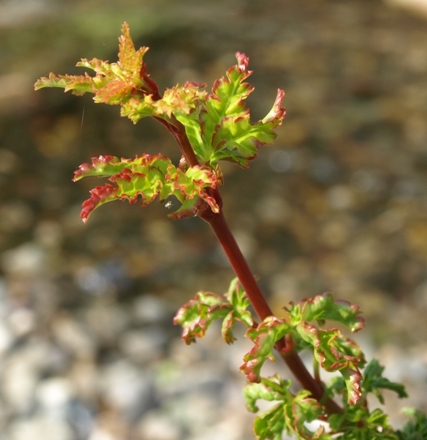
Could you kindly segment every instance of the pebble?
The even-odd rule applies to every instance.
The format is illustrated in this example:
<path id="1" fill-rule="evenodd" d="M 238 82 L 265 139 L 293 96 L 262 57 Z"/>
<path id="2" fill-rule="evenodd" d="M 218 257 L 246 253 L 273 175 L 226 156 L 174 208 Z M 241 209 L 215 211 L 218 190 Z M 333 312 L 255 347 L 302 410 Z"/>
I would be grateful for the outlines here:
<path id="1" fill-rule="evenodd" d="M 136 324 L 142 325 L 147 324 L 163 322 L 168 319 L 169 315 L 168 310 L 168 305 L 163 301 L 155 296 L 146 293 L 146 294 L 140 296 L 135 299 L 130 310 Z"/>
<path id="2" fill-rule="evenodd" d="M 103 398 L 112 408 L 116 408 L 122 415 L 126 421 L 135 422 L 145 412 L 152 408 L 156 404 L 155 400 L 151 374 L 147 371 L 143 371 L 127 360 L 123 359 L 105 366 L 100 372 L 98 382 L 100 393 Z"/>
<path id="3" fill-rule="evenodd" d="M 26 243 L 5 252 L 1 257 L 1 265 L 4 271 L 11 274 L 18 274 L 21 276 L 37 275 L 44 272 L 46 265 L 46 255 L 43 249 L 38 245 L 31 243 Z"/>
<path id="4" fill-rule="evenodd" d="M 47 440 L 74 440 L 74 435 L 70 427 L 66 421 L 53 417 L 40 415 L 40 416 L 33 417 L 26 420 L 19 420 L 12 422 L 8 433 L 10 440 L 38 440 L 42 439 Z"/>
<path id="5" fill-rule="evenodd" d="M 157 410 L 148 412 L 135 429 L 136 436 L 138 440 L 143 440 L 147 439 L 154 440 L 180 440 L 182 437 L 182 431 L 179 423 L 173 422 L 168 414 L 163 414 Z"/>
<path id="6" fill-rule="evenodd" d="M 96 341 L 87 329 L 85 329 L 83 325 L 69 316 L 63 315 L 59 315 L 54 320 L 52 324 L 52 329 L 55 340 L 66 350 L 76 358 L 93 358 L 96 353 Z"/>

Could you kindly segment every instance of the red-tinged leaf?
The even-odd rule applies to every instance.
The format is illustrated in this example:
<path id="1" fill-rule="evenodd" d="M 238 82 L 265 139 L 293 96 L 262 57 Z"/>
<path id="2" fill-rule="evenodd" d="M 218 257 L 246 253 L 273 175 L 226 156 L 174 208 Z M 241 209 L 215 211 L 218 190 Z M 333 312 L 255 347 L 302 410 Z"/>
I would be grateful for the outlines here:
<path id="1" fill-rule="evenodd" d="M 346 369 L 341 369 L 340 372 L 345 380 L 347 391 L 347 401 L 349 405 L 356 405 L 362 397 L 362 390 L 361 383 L 363 378 L 361 373 L 359 369 L 354 369 L 348 368 Z"/>
<path id="2" fill-rule="evenodd" d="M 332 293 L 325 293 L 302 301 L 296 305 L 292 304 L 290 307 L 285 309 L 290 315 L 290 322 L 294 325 L 304 321 L 318 321 L 320 325 L 324 324 L 325 320 L 330 320 L 342 323 L 349 328 L 352 332 L 356 332 L 360 330 L 364 327 L 364 319 L 360 316 L 361 312 L 358 306 L 343 300 L 334 300 Z"/>
<path id="3" fill-rule="evenodd" d="M 105 177 L 110 176 L 116 174 L 122 170 L 129 165 L 130 160 L 120 160 L 116 157 L 108 155 L 106 156 L 92 157 L 92 164 L 85 163 L 79 166 L 78 170 L 75 171 L 73 181 L 75 182 L 81 179 L 81 178 L 94 176 L 101 177 Z"/>
<path id="4" fill-rule="evenodd" d="M 121 115 L 129 118 L 135 123 L 141 119 L 148 116 L 154 116 L 168 120 L 174 115 L 181 123 L 181 119 L 186 120 L 186 119 L 193 120 L 195 115 L 189 116 L 191 112 L 195 111 L 206 94 L 201 88 L 205 86 L 203 84 L 187 82 L 183 86 L 179 85 L 166 90 L 162 98 L 154 100 L 152 95 L 140 95 L 132 96 L 128 99 L 121 102 Z M 193 123 L 198 125 L 200 131 L 200 123 L 194 119 Z"/>
<path id="5" fill-rule="evenodd" d="M 358 306 L 354 306 L 346 301 L 335 301 L 332 294 L 327 293 L 302 301 L 296 305 L 292 304 L 286 309 L 289 314 L 289 321 L 304 342 L 311 346 L 316 359 L 325 370 L 331 372 L 339 371 L 345 380 L 348 402 L 354 405 L 362 396 L 361 385 L 362 376 L 359 369 L 365 365 L 365 359 L 362 350 L 354 341 L 342 335 L 338 329 L 323 330 L 318 328 L 313 324 L 313 320 L 323 327 L 326 320 L 330 320 L 342 323 L 352 331 L 357 331 L 363 328 L 364 321 Z"/>
<path id="6" fill-rule="evenodd" d="M 129 25 L 125 22 L 122 26 L 122 34 L 119 38 L 119 52 L 118 54 L 119 60 L 118 64 L 122 67 L 123 70 L 132 74 L 140 73 L 140 70 L 143 64 L 143 58 L 145 54 L 149 49 L 148 47 L 142 47 L 136 51 L 132 40 L 130 34 L 130 30 Z"/>
<path id="7" fill-rule="evenodd" d="M 207 95 L 206 91 L 201 90 L 206 84 L 191 82 L 187 82 L 182 86 L 179 84 L 165 91 L 163 97 L 159 100 L 155 101 L 154 105 L 156 109 L 156 115 L 166 115 L 170 118 L 175 112 L 187 115 L 194 110 L 199 103 L 199 101 L 204 99 Z"/>
<path id="8" fill-rule="evenodd" d="M 190 88 L 190 96 L 195 98 L 188 101 L 188 96 L 182 103 L 182 86 L 174 87 L 171 98 L 166 99 L 166 93 L 164 99 L 154 102 L 159 114 L 163 112 L 167 117 L 172 114 L 184 125 L 187 136 L 200 162 L 215 166 L 219 160 L 227 160 L 244 167 L 248 166 L 250 160 L 256 157 L 259 147 L 271 143 L 276 137 L 274 129 L 281 124 L 286 111 L 280 106 L 285 94 L 279 89 L 273 108 L 264 119 L 254 124 L 250 123 L 250 114 L 243 101 L 253 92 L 253 87 L 243 81 L 252 73 L 247 69 L 248 59 L 244 54 L 237 53 L 238 64 L 230 68 L 225 76 L 215 82 L 211 93 L 207 95 L 199 90 L 200 84 L 193 92 Z"/>
<path id="9" fill-rule="evenodd" d="M 35 84 L 35 90 L 38 90 L 42 88 L 48 87 L 65 88 L 64 92 L 71 91 L 75 95 L 79 96 L 84 94 L 88 92 L 94 92 L 94 86 L 93 78 L 86 74 L 82 76 L 64 75 L 56 75 L 50 72 L 49 77 L 43 77 L 38 80 Z"/>
<path id="10" fill-rule="evenodd" d="M 285 91 L 278 89 L 275 102 L 272 108 L 268 114 L 262 119 L 262 124 L 268 124 L 270 123 L 273 128 L 280 126 L 286 114 L 286 109 L 282 107 L 282 105 L 285 95 Z"/>
<path id="11" fill-rule="evenodd" d="M 201 119 L 199 123 L 200 127 L 197 136 L 192 135 L 196 142 L 192 144 L 199 158 L 205 162 L 209 160 L 212 165 L 221 160 L 227 160 L 244 167 L 248 166 L 251 159 L 255 158 L 260 146 L 272 143 L 276 136 L 274 129 L 280 125 L 285 115 L 285 109 L 281 107 L 284 95 L 283 91 L 279 90 L 273 107 L 264 119 L 254 124 L 250 123 L 250 114 L 244 102 L 254 88 L 244 81 L 251 73 L 247 68 L 249 59 L 243 54 L 236 53 L 238 64 L 228 70 L 226 76 L 215 82 L 211 93 L 205 101 L 205 110 L 200 113 Z M 188 131 L 194 130 L 191 123 L 183 121 L 184 125 L 188 126 Z"/>
<path id="12" fill-rule="evenodd" d="M 35 87 L 37 90 L 43 87 L 61 87 L 68 91 L 78 95 L 90 92 L 95 94 L 94 101 L 114 105 L 126 103 L 134 94 L 138 94 L 142 96 L 157 92 L 157 86 L 149 78 L 144 69 L 143 58 L 144 54 L 148 51 L 148 47 L 143 47 L 136 51 L 130 36 L 128 24 L 124 23 L 122 30 L 123 34 L 119 39 L 119 60 L 116 64 L 94 58 L 93 60 L 83 59 L 77 63 L 77 67 L 82 67 L 90 69 L 95 72 L 95 76 L 92 77 L 87 74 L 83 76 L 61 75 L 57 76 L 52 74 L 47 78 L 42 78 L 36 82 Z"/>
<path id="13" fill-rule="evenodd" d="M 78 67 L 82 67 L 93 70 L 97 75 L 96 77 L 92 77 L 92 79 L 97 78 L 99 79 L 104 77 L 112 79 L 116 76 L 115 71 L 118 72 L 117 65 L 111 64 L 107 61 L 102 60 L 95 58 L 90 60 L 86 58 L 82 58 L 76 65 Z M 116 69 L 113 69 L 115 65 Z"/>
<path id="14" fill-rule="evenodd" d="M 173 321 L 175 325 L 181 325 L 183 329 L 182 338 L 187 345 L 196 342 L 196 338 L 203 338 L 213 321 L 227 316 L 230 310 L 231 306 L 220 296 L 210 292 L 198 292 L 195 298 L 191 300 L 179 309 Z"/>
<path id="15" fill-rule="evenodd" d="M 179 220 L 199 215 L 198 214 L 202 211 L 204 206 L 204 202 L 201 198 L 197 197 L 193 197 L 192 199 L 187 199 L 181 202 L 182 203 L 179 209 L 169 214 L 168 213 L 168 217 L 173 220 Z"/>
<path id="16" fill-rule="evenodd" d="M 102 156 L 92 159 L 92 164 L 83 164 L 75 173 L 74 181 L 88 176 L 109 177 L 109 179 L 114 185 L 107 184 L 104 188 L 108 189 L 108 198 L 98 198 L 98 192 L 91 193 L 91 198 L 84 202 L 81 217 L 86 222 L 91 212 L 102 204 L 114 200 L 126 200 L 131 203 L 136 203 L 139 197 L 141 200 L 141 205 L 145 206 L 150 203 L 159 195 L 162 200 L 169 196 L 174 194 L 174 190 L 168 181 L 167 174 L 169 170 L 175 171 L 177 169 L 171 164 L 171 160 L 160 154 L 155 156 L 145 154 L 136 157 L 134 160 L 126 159 L 119 159 L 113 156 Z"/>
<path id="17" fill-rule="evenodd" d="M 245 399 L 247 407 L 250 412 L 255 412 L 259 411 L 257 404 L 257 400 L 263 400 L 271 402 L 274 401 L 288 401 L 292 402 L 294 398 L 293 394 L 291 393 L 289 389 L 292 383 L 290 380 L 284 380 L 277 374 L 272 377 L 267 378 L 263 377 L 259 382 L 251 382 L 246 384 L 243 390 L 243 395 Z"/>
<path id="18" fill-rule="evenodd" d="M 184 171 L 180 168 L 175 168 L 170 159 L 160 154 L 153 156 L 144 154 L 133 159 L 119 159 L 113 156 L 102 156 L 92 159 L 92 164 L 82 164 L 75 173 L 74 180 L 76 181 L 84 177 L 94 176 L 101 177 L 108 177 L 115 186 L 108 185 L 109 195 L 108 201 L 115 200 L 126 200 L 131 203 L 136 203 L 139 198 L 142 206 L 149 205 L 158 195 L 161 201 L 173 195 L 183 204 L 175 213 L 169 215 L 173 218 L 181 218 L 193 215 L 198 215 L 203 207 L 203 203 L 207 203 L 212 211 L 217 213 L 221 210 L 215 199 L 207 190 L 216 188 L 219 183 L 217 174 L 209 167 L 196 166 L 188 168 Z M 89 201 L 85 202 L 85 207 L 82 217 L 86 220 L 91 212 L 103 203 L 93 201 L 94 194 Z"/>
<path id="19" fill-rule="evenodd" d="M 147 154 L 143 154 L 135 156 L 135 159 L 120 159 L 112 155 L 104 156 L 94 157 L 91 164 L 86 163 L 79 166 L 78 170 L 75 171 L 73 180 L 77 181 L 85 177 L 108 177 L 120 173 L 125 168 L 129 168 L 136 172 L 143 172 L 147 167 L 156 168 L 165 174 L 170 164 L 171 166 L 171 160 L 162 154 L 152 156 Z"/>
<path id="20" fill-rule="evenodd" d="M 141 118 L 155 116 L 156 110 L 154 106 L 154 102 L 151 95 L 145 95 L 142 97 L 138 95 L 137 97 L 132 97 L 121 105 L 121 117 L 128 117 L 135 125 Z"/>
<path id="21" fill-rule="evenodd" d="M 214 82 L 211 93 L 206 102 L 208 113 L 208 119 L 213 126 L 220 123 L 223 117 L 230 116 L 242 116 L 249 113 L 243 102 L 250 94 L 255 89 L 248 83 L 243 82 L 252 72 L 247 70 L 247 64 L 249 60 L 244 54 L 237 54 L 238 62 L 240 57 L 245 57 L 246 61 L 242 69 L 243 64 L 237 65 L 232 67 L 227 71 L 226 76 Z"/>
<path id="22" fill-rule="evenodd" d="M 254 342 L 254 346 L 251 351 L 244 356 L 244 362 L 240 368 L 240 371 L 244 373 L 250 382 L 260 382 L 260 373 L 262 366 L 267 359 L 274 360 L 274 357 L 272 353 L 275 343 L 285 335 L 291 331 L 291 328 L 286 321 L 273 316 L 269 316 L 256 328 L 252 328 L 248 329 L 245 336 L 252 340 Z"/>
<path id="23" fill-rule="evenodd" d="M 298 333 L 305 341 L 310 343 L 314 350 L 314 355 L 316 359 L 325 371 L 332 372 L 339 371 L 345 380 L 348 393 L 348 400 L 349 404 L 355 404 L 360 399 L 362 394 L 361 385 L 362 376 L 359 369 L 364 365 L 365 361 L 363 353 L 360 347 L 353 341 L 343 336 L 338 329 L 324 330 L 320 330 L 308 322 L 304 321 L 297 325 L 295 328 Z"/>
<path id="24" fill-rule="evenodd" d="M 116 199 L 116 193 L 115 195 L 116 188 L 109 184 L 104 185 L 106 186 L 99 186 L 95 188 L 90 191 L 91 197 L 83 202 L 80 216 L 85 224 L 89 216 L 95 209 L 103 204 L 110 202 Z"/>
<path id="25" fill-rule="evenodd" d="M 230 284 L 229 289 L 225 296 L 232 306 L 232 310 L 226 317 L 223 322 L 222 329 L 222 335 L 224 340 L 229 344 L 235 340 L 232 329 L 236 321 L 244 323 L 249 328 L 254 326 L 252 315 L 247 309 L 251 303 L 239 281 L 236 277 Z"/>
<path id="26" fill-rule="evenodd" d="M 116 195 L 118 199 L 127 201 L 132 204 L 136 203 L 140 197 L 141 202 L 141 206 L 146 206 L 152 202 L 159 194 L 165 184 L 164 175 L 160 172 L 154 169 L 150 170 L 149 174 L 135 172 L 126 167 L 125 169 L 118 174 L 112 176 L 109 180 L 117 184 Z"/>
<path id="27" fill-rule="evenodd" d="M 111 105 L 119 105 L 123 102 L 130 98 L 135 88 L 134 84 L 130 82 L 121 80 L 111 80 L 103 87 L 99 89 L 94 91 L 95 96 L 93 100 L 97 103 L 103 103 Z"/>
<path id="28" fill-rule="evenodd" d="M 318 419 L 323 413 L 323 409 L 320 403 L 311 396 L 310 392 L 306 390 L 301 390 L 295 397 L 292 403 L 287 403 L 284 409 L 286 424 L 289 430 L 293 433 L 299 436 L 300 439 L 315 440 L 333 440 L 330 436 L 324 432 L 324 427 L 320 426 L 314 433 L 307 428 L 307 424 Z"/>
<path id="29" fill-rule="evenodd" d="M 225 156 L 229 160 L 234 161 L 239 164 L 238 157 L 246 161 L 248 161 L 256 157 L 258 152 L 259 146 L 272 143 L 276 136 L 269 124 L 251 124 L 248 116 L 237 119 L 224 118 L 221 126 L 217 128 L 212 141 L 214 150 L 211 159 L 214 163 Z"/>
<path id="30" fill-rule="evenodd" d="M 195 166 L 187 169 L 187 172 L 182 172 L 178 167 L 175 174 L 169 173 L 170 178 L 173 179 L 172 185 L 175 191 L 175 195 L 182 194 L 182 198 L 189 200 L 199 197 L 205 201 L 210 207 L 214 213 L 219 213 L 220 209 L 214 197 L 210 196 L 206 189 L 209 188 L 216 188 L 218 185 L 218 179 L 216 173 L 210 167 Z M 197 211 L 192 214 L 197 216 Z"/>
<path id="31" fill-rule="evenodd" d="M 237 53 L 236 56 L 238 64 L 228 69 L 225 77 L 215 81 L 211 92 L 205 102 L 206 110 L 203 114 L 203 131 L 206 145 L 211 145 L 213 141 L 213 137 L 217 127 L 221 125 L 224 118 L 229 117 L 235 118 L 249 115 L 249 111 L 244 104 L 244 101 L 254 89 L 249 83 L 243 82 L 252 72 L 248 71 L 247 68 L 249 59 L 243 54 Z"/>
<path id="32" fill-rule="evenodd" d="M 183 328 L 183 333 L 182 337 L 187 344 L 194 342 L 196 337 L 202 338 L 213 321 L 217 319 L 223 319 L 222 328 L 222 337 L 226 343 L 231 344 L 235 339 L 232 328 L 236 321 L 242 322 L 246 325 L 253 323 L 250 313 L 245 309 L 249 306 L 249 301 L 245 300 L 246 295 L 236 279 L 231 282 L 229 291 L 224 297 L 208 292 L 200 292 L 180 309 L 174 319 L 174 324 L 180 324 Z M 233 292 L 233 302 L 229 302 L 229 298 L 230 292 Z"/>

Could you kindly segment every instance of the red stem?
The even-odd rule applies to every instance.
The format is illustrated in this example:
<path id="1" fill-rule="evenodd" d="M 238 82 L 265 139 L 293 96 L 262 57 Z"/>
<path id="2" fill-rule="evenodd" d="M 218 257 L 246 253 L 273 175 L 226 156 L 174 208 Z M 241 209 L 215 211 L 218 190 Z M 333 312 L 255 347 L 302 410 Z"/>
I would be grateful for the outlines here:
<path id="1" fill-rule="evenodd" d="M 203 217 L 211 226 L 221 245 L 254 308 L 260 319 L 263 320 L 269 316 L 274 316 L 248 265 L 233 235 L 230 230 L 222 212 L 221 213 Z M 317 382 L 311 375 L 294 349 L 292 339 L 288 337 L 287 341 L 283 338 L 276 342 L 276 348 L 293 374 L 304 389 L 309 390 L 315 399 L 319 401 L 324 398 L 324 389 L 321 383 Z M 328 413 L 333 413 L 342 412 L 342 409 L 329 397 L 325 399 L 324 404 Z"/>
<path id="2" fill-rule="evenodd" d="M 171 123 L 162 118 L 158 117 L 153 117 L 158 121 L 164 125 L 168 130 L 175 138 L 184 157 L 187 163 L 190 167 L 199 165 L 197 157 L 186 135 L 184 126 L 174 117 L 172 117 L 173 122 Z"/>
<path id="3" fill-rule="evenodd" d="M 236 274 L 239 279 L 251 302 L 254 309 L 261 320 L 274 315 L 264 297 L 236 241 L 227 224 L 222 212 L 207 219 L 207 220 L 215 233 Z M 283 343 L 281 349 L 286 345 Z"/>

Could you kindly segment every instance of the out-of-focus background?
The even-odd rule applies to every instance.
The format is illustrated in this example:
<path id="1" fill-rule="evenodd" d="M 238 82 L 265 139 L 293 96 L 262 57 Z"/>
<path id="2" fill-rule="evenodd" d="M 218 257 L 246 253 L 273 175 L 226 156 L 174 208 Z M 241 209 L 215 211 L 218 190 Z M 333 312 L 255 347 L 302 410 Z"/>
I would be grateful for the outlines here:
<path id="1" fill-rule="evenodd" d="M 145 119 L 136 125 L 120 117 L 118 107 L 94 105 L 91 96 L 77 97 L 50 88 L 34 93 L 33 82 L 50 72 L 75 74 L 83 71 L 74 67 L 80 57 L 116 60 L 121 23 L 128 21 L 136 46 L 150 46 L 146 59 L 151 76 L 164 88 L 187 80 L 211 83 L 235 63 L 236 50 L 248 54 L 256 90 L 248 101 L 254 120 L 261 118 L 272 106 L 277 88 L 285 88 L 288 114 L 274 146 L 263 148 L 247 172 L 235 167 L 225 167 L 224 210 L 243 250 L 277 314 L 290 301 L 329 291 L 362 307 L 368 328 L 356 337 L 369 354 L 387 365 L 389 378 L 405 382 L 412 397 L 401 403 L 391 395 L 388 408 L 397 427 L 402 421 L 398 409 L 405 404 L 427 410 L 427 109 L 427 13 L 422 1 L 338 0 L 229 0 L 207 1 L 173 0 L 1 0 L 0 11 L 0 440 L 250 440 L 253 415 L 246 412 L 241 392 L 245 379 L 238 371 L 243 353 L 251 347 L 240 333 L 238 343 L 228 348 L 219 338 L 218 328 L 211 330 L 206 340 L 186 348 L 172 322 L 174 311 L 200 289 L 224 293 L 233 274 L 207 225 L 195 218 L 172 223 L 164 205 L 156 203 L 145 209 L 117 202 L 101 207 L 84 226 L 79 217 L 80 205 L 96 182 L 85 180 L 75 184 L 70 181 L 77 166 L 102 153 L 130 157 L 143 152 L 167 154 L 179 159 L 173 140 L 157 123 Z"/>

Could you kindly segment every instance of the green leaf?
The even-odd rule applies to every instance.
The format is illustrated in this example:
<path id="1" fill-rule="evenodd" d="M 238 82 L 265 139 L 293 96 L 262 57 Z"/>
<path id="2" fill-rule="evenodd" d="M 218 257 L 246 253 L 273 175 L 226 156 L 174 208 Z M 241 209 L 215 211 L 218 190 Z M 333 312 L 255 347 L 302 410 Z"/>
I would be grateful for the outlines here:
<path id="1" fill-rule="evenodd" d="M 291 384 L 290 380 L 284 381 L 277 375 L 272 378 L 262 378 L 260 383 L 249 383 L 244 387 L 243 394 L 247 404 L 247 408 L 252 412 L 257 412 L 258 408 L 256 404 L 258 400 L 273 401 L 279 401 L 280 403 L 275 405 L 259 414 L 254 421 L 254 431 L 256 438 L 261 440 L 268 439 L 280 440 L 284 431 L 290 432 L 286 425 L 284 406 L 284 402 L 293 400 L 293 397 L 289 390 Z"/>
<path id="2" fill-rule="evenodd" d="M 248 329 L 245 336 L 252 340 L 254 342 L 254 346 L 251 351 L 244 356 L 244 362 L 240 368 L 240 371 L 244 373 L 250 382 L 258 382 L 261 380 L 260 373 L 262 366 L 267 359 L 271 360 L 275 359 L 272 353 L 275 343 L 292 329 L 286 321 L 273 316 L 269 316 L 255 328 Z"/>
<path id="3" fill-rule="evenodd" d="M 243 394 L 245 399 L 248 410 L 254 413 L 260 411 L 256 403 L 258 400 L 277 401 L 293 400 L 293 396 L 290 392 L 289 389 L 291 385 L 291 381 L 282 379 L 277 375 L 270 378 L 261 378 L 260 382 L 251 382 L 246 385 L 243 390 Z"/>
<path id="4" fill-rule="evenodd" d="M 297 435 L 299 439 L 307 439 L 330 440 L 331 438 L 328 434 L 324 433 L 323 427 L 319 427 L 316 432 L 312 432 L 307 428 L 306 424 L 318 419 L 323 414 L 323 410 L 320 404 L 314 398 L 310 397 L 310 393 L 304 389 L 294 396 L 290 391 L 291 381 L 287 380 L 283 380 L 277 375 L 270 378 L 262 378 L 259 383 L 250 383 L 246 385 L 243 392 L 248 408 L 251 412 L 258 412 L 257 401 L 262 400 L 279 403 L 264 411 L 259 414 L 254 423 L 254 432 L 258 439 L 281 439 L 283 431 Z"/>
<path id="5" fill-rule="evenodd" d="M 232 328 L 237 321 L 241 322 L 248 327 L 253 327 L 253 321 L 252 314 L 246 309 L 250 306 L 250 302 L 245 292 L 237 278 L 234 278 L 230 284 L 229 289 L 225 296 L 231 305 L 231 309 L 229 313 L 225 318 L 223 322 L 221 331 L 224 341 L 229 344 L 234 342 L 235 338 L 232 331 Z"/>
<path id="6" fill-rule="evenodd" d="M 231 306 L 221 297 L 213 293 L 201 291 L 197 293 L 195 298 L 191 300 L 179 309 L 173 321 L 175 325 L 181 325 L 183 329 L 182 338 L 187 345 L 196 342 L 196 338 L 203 338 L 213 321 L 225 317 L 229 314 Z"/>
<path id="7" fill-rule="evenodd" d="M 202 113 L 203 119 L 202 130 L 205 137 L 205 143 L 209 146 L 210 160 L 213 164 L 220 160 L 228 160 L 244 167 L 248 166 L 250 160 L 256 157 L 259 146 L 272 143 L 276 136 L 274 129 L 281 124 L 285 115 L 285 109 L 281 107 L 285 92 L 279 89 L 272 109 L 265 118 L 252 125 L 250 121 L 250 113 L 243 102 L 253 90 L 253 87 L 244 81 L 252 72 L 248 70 L 249 57 L 241 53 L 236 53 L 238 64 L 229 69 L 226 76 L 215 82 L 211 93 L 206 101 L 206 112 Z"/>
<path id="8" fill-rule="evenodd" d="M 92 159 L 92 164 L 82 164 L 75 173 L 74 180 L 79 180 L 84 177 L 108 177 L 113 184 L 107 184 L 103 186 L 99 186 L 90 191 L 91 197 L 83 203 L 81 218 L 86 221 L 91 213 L 101 205 L 114 200 L 126 200 L 131 203 L 135 203 L 141 198 L 141 206 L 148 206 L 158 195 L 161 202 L 170 196 L 175 196 L 182 204 L 180 208 L 169 216 L 173 218 L 179 218 L 197 215 L 202 203 L 207 203 L 216 214 L 220 209 L 215 200 L 205 189 L 216 188 L 218 184 L 217 176 L 211 168 L 197 166 L 188 168 L 184 171 L 174 166 L 168 158 L 160 154 L 155 156 L 144 154 L 133 159 L 119 159 L 113 156 L 102 156 Z"/>
<path id="9" fill-rule="evenodd" d="M 178 111 L 175 114 L 176 119 L 185 126 L 186 135 L 195 153 L 199 160 L 203 163 L 208 163 L 210 159 L 212 152 L 212 147 L 208 144 L 206 142 L 202 132 L 202 125 L 200 121 L 200 116 L 201 108 L 197 108 L 194 112 L 187 114 Z"/>
<path id="10" fill-rule="evenodd" d="M 242 81 L 250 76 L 252 72 L 248 70 L 248 66 L 249 58 L 242 54 L 236 53 L 238 64 L 232 67 L 227 71 L 226 76 L 215 81 L 211 92 L 206 101 L 206 112 L 203 116 L 205 137 L 207 145 L 211 145 L 216 128 L 222 124 L 224 118 L 231 118 L 235 119 L 239 117 L 247 116 L 249 113 L 243 102 L 254 89 L 251 85 Z"/>
<path id="11" fill-rule="evenodd" d="M 179 309 L 174 319 L 174 325 L 180 324 L 183 328 L 183 332 L 182 337 L 187 344 L 195 342 L 196 338 L 203 338 L 212 322 L 218 319 L 223 319 L 222 328 L 222 336 L 225 342 L 229 344 L 235 340 L 232 330 L 233 325 L 238 321 L 243 323 L 247 326 L 252 326 L 253 322 L 251 314 L 245 309 L 251 304 L 236 278 L 231 283 L 228 293 L 223 297 L 212 293 L 204 292 L 197 293 L 195 298 L 191 300 Z"/>
<path id="12" fill-rule="evenodd" d="M 235 278 L 231 281 L 228 292 L 225 295 L 226 297 L 233 307 L 234 315 L 234 319 L 237 319 L 242 322 L 248 327 L 252 327 L 253 323 L 252 314 L 246 309 L 251 305 L 250 301 L 245 292 L 238 278 Z"/>
<path id="13" fill-rule="evenodd" d="M 290 314 L 290 321 L 294 326 L 304 321 L 318 321 L 319 325 L 324 325 L 325 320 L 331 320 L 343 324 L 353 332 L 361 330 L 364 326 L 364 319 L 360 316 L 361 312 L 358 306 L 350 303 L 344 300 L 334 300 L 332 293 L 327 293 L 302 301 L 296 305 L 291 303 L 290 307 L 284 309 Z"/>
<path id="14" fill-rule="evenodd" d="M 252 86 L 244 81 L 251 73 L 248 69 L 249 58 L 244 54 L 236 53 L 238 63 L 227 71 L 226 76 L 215 81 L 210 95 L 201 97 L 198 107 L 193 111 L 182 113 L 178 108 L 174 113 L 175 117 L 185 126 L 186 133 L 197 156 L 202 163 L 210 163 L 214 168 L 220 159 L 230 161 L 247 168 L 250 160 L 256 157 L 259 146 L 272 143 L 276 136 L 274 129 L 281 124 L 285 115 L 285 109 L 280 106 L 284 97 L 284 92 L 279 89 L 273 108 L 264 119 L 254 124 L 250 122 L 250 110 L 245 106 L 244 101 L 253 90 Z"/>
<path id="15" fill-rule="evenodd" d="M 408 421 L 401 430 L 397 431 L 397 435 L 399 440 L 425 440 L 427 437 L 427 415 L 413 408 L 406 407 L 401 410 L 404 414 L 412 418 L 412 420 Z"/>
<path id="16" fill-rule="evenodd" d="M 376 359 L 372 359 L 366 367 L 363 372 L 364 376 L 362 386 L 364 393 L 373 393 L 383 405 L 384 403 L 384 399 L 379 389 L 388 389 L 394 391 L 398 394 L 399 398 L 404 398 L 408 396 L 403 385 L 398 383 L 392 382 L 388 379 L 382 376 L 384 369 L 379 363 Z"/>
<path id="17" fill-rule="evenodd" d="M 357 406 L 347 406 L 342 413 L 334 414 L 329 417 L 328 421 L 333 432 L 339 432 L 343 434 L 338 437 L 341 440 L 399 440 L 390 424 L 389 426 L 388 418 L 381 409 L 377 408 L 370 412 L 366 406 Z"/>

